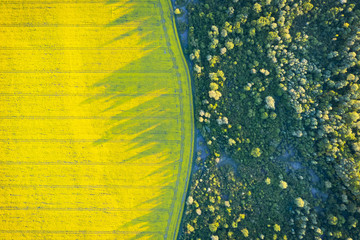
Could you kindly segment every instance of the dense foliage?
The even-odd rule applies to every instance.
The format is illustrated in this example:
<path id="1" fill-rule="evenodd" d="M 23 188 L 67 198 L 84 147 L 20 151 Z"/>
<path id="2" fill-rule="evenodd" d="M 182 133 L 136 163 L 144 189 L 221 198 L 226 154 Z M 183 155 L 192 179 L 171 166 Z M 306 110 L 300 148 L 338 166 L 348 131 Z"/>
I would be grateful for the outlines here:
<path id="1" fill-rule="evenodd" d="M 360 9 L 355 0 L 202 0 L 187 5 L 189 29 L 188 53 L 192 62 L 195 90 L 195 103 L 197 123 L 207 146 L 208 155 L 199 151 L 185 213 L 181 239 L 322 239 L 360 239 L 360 233 L 357 224 L 360 214 L 360 94 L 358 81 L 360 76 Z"/>

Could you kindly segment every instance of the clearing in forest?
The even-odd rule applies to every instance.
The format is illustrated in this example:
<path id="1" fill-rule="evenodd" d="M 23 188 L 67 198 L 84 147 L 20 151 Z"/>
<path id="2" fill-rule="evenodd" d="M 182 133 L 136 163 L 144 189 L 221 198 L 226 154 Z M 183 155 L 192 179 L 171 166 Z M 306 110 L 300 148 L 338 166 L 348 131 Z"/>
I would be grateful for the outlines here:
<path id="1" fill-rule="evenodd" d="M 189 174 L 192 154 L 193 130 L 191 90 L 188 72 L 176 33 L 170 0 L 131 1 L 127 0 L 29 0 L 25 1 L 7 0 L 0 3 L 0 123 L 0 239 L 174 239 L 178 230 Z"/>

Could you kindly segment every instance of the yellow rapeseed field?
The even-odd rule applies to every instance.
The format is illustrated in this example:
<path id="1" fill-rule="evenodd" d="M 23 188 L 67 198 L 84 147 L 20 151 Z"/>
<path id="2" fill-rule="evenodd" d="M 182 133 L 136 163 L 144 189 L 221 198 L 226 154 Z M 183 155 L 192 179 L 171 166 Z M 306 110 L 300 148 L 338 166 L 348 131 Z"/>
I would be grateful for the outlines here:
<path id="1" fill-rule="evenodd" d="M 192 99 L 189 75 L 176 32 L 170 0 L 5 0 L 0 2 L 0 225 L 0 239 L 97 239 L 175 239 L 178 231 L 191 165 L 193 138 Z"/>

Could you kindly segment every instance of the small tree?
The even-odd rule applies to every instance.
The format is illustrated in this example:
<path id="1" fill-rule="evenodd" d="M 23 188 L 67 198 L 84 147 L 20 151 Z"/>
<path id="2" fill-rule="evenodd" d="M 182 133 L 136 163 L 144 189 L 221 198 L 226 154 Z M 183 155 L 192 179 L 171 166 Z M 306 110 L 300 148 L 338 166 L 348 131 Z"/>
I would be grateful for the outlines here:
<path id="1" fill-rule="evenodd" d="M 253 7 L 253 9 L 256 13 L 260 13 L 262 11 L 261 6 L 259 3 L 255 3 Z"/>
<path id="2" fill-rule="evenodd" d="M 261 155 L 261 150 L 258 148 L 253 148 L 251 152 L 251 156 L 255 157 L 256 158 L 260 157 Z"/>

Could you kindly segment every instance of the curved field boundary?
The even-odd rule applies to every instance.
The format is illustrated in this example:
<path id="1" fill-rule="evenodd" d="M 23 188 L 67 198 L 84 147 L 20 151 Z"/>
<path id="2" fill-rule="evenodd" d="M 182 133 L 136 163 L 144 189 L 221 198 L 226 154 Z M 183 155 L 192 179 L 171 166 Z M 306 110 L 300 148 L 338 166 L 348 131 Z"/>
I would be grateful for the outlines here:
<path id="1" fill-rule="evenodd" d="M 182 214 L 184 208 L 187 191 L 190 179 L 191 169 L 192 165 L 194 141 L 194 123 L 193 114 L 190 115 L 191 129 L 190 150 L 186 153 L 190 153 L 187 164 L 184 164 L 185 169 L 178 172 L 176 192 L 181 191 L 178 195 L 177 199 L 173 203 L 173 209 L 172 216 L 169 220 L 169 224 L 167 228 L 167 233 L 165 238 L 172 239 L 177 239 L 178 232 L 180 227 Z M 173 8 L 171 0 L 166 0 L 165 8 L 168 8 L 165 12 L 171 20 L 172 25 L 171 28 L 172 31 L 168 34 L 166 33 L 167 39 L 171 36 L 175 37 L 176 47 L 180 53 L 177 57 L 177 59 L 181 58 L 181 62 L 180 64 L 185 70 L 187 85 L 188 86 L 187 93 L 188 101 L 190 102 L 189 107 L 189 112 L 193 113 L 193 104 L 191 84 L 191 79 L 189 71 L 187 67 L 186 60 L 182 51 L 181 45 L 176 26 L 175 18 L 173 12 Z M 176 57 L 172 54 L 172 59 L 176 68 Z M 164 21 L 164 12 L 161 7 L 161 16 Z M 164 32 L 167 32 L 166 24 L 163 24 Z M 187 145 L 184 141 L 182 145 Z M 167 42 L 171 42 L 170 38 Z M 185 186 L 182 188 L 178 186 Z M 179 79 L 181 76 L 179 73 Z M 181 114 L 184 114 L 183 110 Z M 181 197 L 181 203 L 179 200 Z M 182 102 L 182 98 L 180 101 Z M 184 124 L 186 124 L 184 120 Z"/>
<path id="2" fill-rule="evenodd" d="M 176 239 L 183 210 L 192 162 L 194 129 L 191 81 L 178 37 L 170 0 L 133 1 L 129 0 L 31 0 L 27 1 L 9 0 L 0 6 L 0 71 L 0 158 L 0 239 Z"/>

